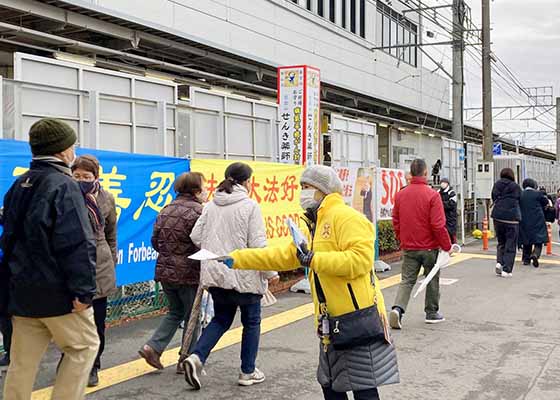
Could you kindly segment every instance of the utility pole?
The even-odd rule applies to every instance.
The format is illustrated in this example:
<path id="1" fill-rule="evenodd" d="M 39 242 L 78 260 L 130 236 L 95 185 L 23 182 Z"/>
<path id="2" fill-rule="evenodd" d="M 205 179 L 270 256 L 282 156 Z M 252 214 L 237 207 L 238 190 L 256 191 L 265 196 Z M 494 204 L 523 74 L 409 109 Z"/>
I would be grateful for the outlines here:
<path id="1" fill-rule="evenodd" d="M 463 63 L 464 41 L 464 0 L 453 0 L 453 69 L 452 74 L 453 78 L 452 87 L 452 105 L 453 109 L 452 124 L 452 136 L 454 140 L 463 142 L 463 100 L 464 86 Z"/>
<path id="2" fill-rule="evenodd" d="M 559 165 L 560 163 L 560 97 L 557 97 L 556 100 L 556 160 Z"/>
<path id="3" fill-rule="evenodd" d="M 490 0 L 482 0 L 482 54 L 483 74 L 482 78 L 483 108 L 483 161 L 493 161 L 493 140 L 492 117 L 492 91 L 491 68 L 492 57 L 491 52 L 490 29 Z"/>

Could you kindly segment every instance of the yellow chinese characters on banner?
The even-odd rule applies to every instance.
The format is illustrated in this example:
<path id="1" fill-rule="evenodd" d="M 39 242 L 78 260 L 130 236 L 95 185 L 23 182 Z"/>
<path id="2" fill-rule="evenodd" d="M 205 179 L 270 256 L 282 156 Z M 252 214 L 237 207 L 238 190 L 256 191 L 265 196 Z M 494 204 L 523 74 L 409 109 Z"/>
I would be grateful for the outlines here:
<path id="1" fill-rule="evenodd" d="M 259 203 L 264 220 L 269 245 L 276 246 L 284 245 L 292 239 L 285 223 L 286 218 L 290 218 L 302 228 L 304 224 L 300 221 L 300 217 L 303 212 L 299 204 L 300 186 L 300 176 L 304 169 L 302 166 L 285 164 L 258 162 L 246 162 L 253 170 L 253 176 L 250 182 L 250 197 Z M 224 170 L 235 161 L 227 160 L 210 160 L 196 159 L 191 161 L 191 171 L 200 172 L 204 174 L 210 201 L 212 199 L 218 185 L 224 178 Z"/>

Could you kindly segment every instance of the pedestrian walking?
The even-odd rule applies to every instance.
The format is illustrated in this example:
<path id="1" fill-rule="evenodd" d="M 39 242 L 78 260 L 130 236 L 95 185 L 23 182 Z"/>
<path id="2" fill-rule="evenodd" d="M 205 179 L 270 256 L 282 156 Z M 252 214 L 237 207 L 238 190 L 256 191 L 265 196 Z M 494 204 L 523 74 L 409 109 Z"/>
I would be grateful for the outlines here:
<path id="1" fill-rule="evenodd" d="M 261 311 L 261 299 L 268 289 L 269 280 L 278 280 L 277 272 L 237 271 L 229 270 L 216 261 L 202 261 L 201 272 L 201 284 L 210 291 L 214 305 L 214 316 L 196 344 L 191 355 L 185 360 L 185 377 L 188 383 L 198 391 L 201 387 L 200 375 L 211 351 L 233 322 L 237 309 L 241 309 L 241 320 L 243 327 L 241 350 L 241 370 L 238 381 L 239 385 L 248 386 L 263 382 L 266 376 L 256 366 L 256 362 L 260 337 Z M 225 179 L 218 187 L 213 200 L 204 209 L 191 234 L 191 238 L 195 245 L 217 254 L 227 254 L 237 249 L 266 247 L 266 232 L 259 205 L 249 197 L 250 180 L 253 172 L 247 164 L 237 162 L 230 165 L 225 172 Z"/>
<path id="2" fill-rule="evenodd" d="M 530 265 L 532 263 L 535 268 L 539 268 L 539 261 L 542 251 L 543 245 L 548 242 L 548 235 L 545 217 L 544 210 L 549 204 L 549 200 L 543 192 L 537 189 L 537 183 L 534 179 L 526 178 L 522 184 L 523 190 L 520 200 L 521 218 L 519 234 L 519 243 L 522 248 L 522 261 L 524 265 Z"/>
<path id="3" fill-rule="evenodd" d="M 117 261 L 117 220 L 115 200 L 112 194 L 102 188 L 99 179 L 99 162 L 95 156 L 89 155 L 83 155 L 75 160 L 71 168 L 74 179 L 78 182 L 86 203 L 89 218 L 96 240 L 96 292 L 92 303 L 95 322 L 100 343 L 98 352 L 88 380 L 88 387 L 96 387 L 99 383 L 98 372 L 101 368 L 101 357 L 105 348 L 105 335 L 107 311 L 107 298 L 116 291 L 116 273 L 115 269 Z"/>
<path id="4" fill-rule="evenodd" d="M 4 260 L 0 268 L 0 293 L 8 293 L 8 312 L 12 316 L 13 328 L 9 368 L 4 387 L 4 400 L 30 399 L 39 364 L 51 340 L 66 353 L 58 371 L 52 397 L 56 399 L 75 400 L 84 398 L 86 385 L 99 347 L 99 342 L 91 306 L 95 294 L 96 242 L 82 193 L 78 184 L 72 177 L 70 166 L 75 158 L 74 145 L 77 139 L 74 130 L 65 123 L 54 119 L 42 119 L 32 125 L 28 136 L 33 156 L 29 170 L 17 179 L 6 194 L 4 201 L 4 232 L 0 242 L 4 255 Z"/>
<path id="5" fill-rule="evenodd" d="M 152 336 L 139 352 L 149 365 L 158 369 L 164 369 L 160 359 L 162 353 L 166 349 L 182 322 L 187 326 L 196 296 L 200 280 L 200 262 L 187 258 L 199 250 L 190 237 L 192 231 L 202 212 L 207 195 L 204 176 L 196 172 L 182 173 L 175 181 L 174 188 L 177 195 L 176 199 L 162 209 L 153 228 L 152 243 L 155 250 L 159 253 L 156 266 L 155 281 L 161 283 L 169 305 L 169 310 Z M 183 366 L 179 363 L 177 367 L 177 373 L 184 374 Z M 193 336 L 197 338 L 199 329 L 197 323 Z M 191 351 L 194 343 L 191 343 Z M 185 328 L 183 335 L 187 332 Z"/>
<path id="6" fill-rule="evenodd" d="M 438 159 L 432 168 L 432 175 L 433 185 L 440 185 L 440 173 L 442 166 L 441 160 Z"/>
<path id="7" fill-rule="evenodd" d="M 452 244 L 456 244 L 457 220 L 457 196 L 454 190 L 451 188 L 450 183 L 448 178 L 445 177 L 441 179 L 440 188 L 438 191 L 441 197 L 444 208 L 445 215 L 446 221 L 446 227 L 450 237 Z"/>
<path id="8" fill-rule="evenodd" d="M 402 278 L 393 307 L 389 315 L 389 323 L 393 329 L 402 329 L 402 318 L 406 311 L 413 287 L 416 283 L 422 266 L 426 277 L 436 264 L 438 254 L 440 249 L 447 252 L 451 250 L 452 245 L 447 228 L 444 210 L 440 195 L 428 186 L 428 172 L 426 162 L 421 159 L 415 159 L 411 165 L 412 180 L 410 185 L 397 193 L 392 217 L 395 234 L 401 245 L 404 255 L 402 270 Z M 425 298 L 425 323 L 434 324 L 446 321 L 443 315 L 439 310 L 440 290 L 439 285 L 439 271 L 427 286 Z"/>
<path id="9" fill-rule="evenodd" d="M 493 219 L 498 243 L 497 248 L 497 263 L 495 271 L 497 275 L 505 278 L 512 277 L 513 270 L 517 248 L 519 231 L 519 223 L 521 219 L 521 211 L 520 207 L 521 189 L 515 181 L 515 176 L 512 168 L 504 168 L 500 173 L 500 179 L 493 185 L 492 194 L 493 207 L 491 215 Z"/>
<path id="10" fill-rule="evenodd" d="M 0 358 L 0 368 L 4 368 L 9 366 L 10 362 L 10 351 L 12 331 L 13 330 L 11 320 L 7 312 L 3 313 L 0 309 L 0 333 L 2 333 L 4 354 Z M 3 231 L 3 208 L 0 208 L 0 238 Z M 0 246 L 0 264 L 2 263 L 3 255 L 2 250 Z"/>
<path id="11" fill-rule="evenodd" d="M 301 205 L 304 210 L 310 234 L 310 246 L 298 250 L 293 243 L 283 247 L 234 251 L 225 263 L 236 270 L 292 270 L 301 266 L 309 268 L 312 294 L 315 310 L 315 324 L 321 340 L 317 377 L 326 400 L 348 399 L 346 393 L 352 391 L 355 400 L 372 400 L 379 399 L 378 387 L 400 382 L 395 349 L 390 340 L 383 296 L 373 269 L 374 255 L 374 227 L 361 213 L 346 205 L 342 196 L 342 183 L 333 168 L 317 165 L 306 168 L 301 177 Z"/>

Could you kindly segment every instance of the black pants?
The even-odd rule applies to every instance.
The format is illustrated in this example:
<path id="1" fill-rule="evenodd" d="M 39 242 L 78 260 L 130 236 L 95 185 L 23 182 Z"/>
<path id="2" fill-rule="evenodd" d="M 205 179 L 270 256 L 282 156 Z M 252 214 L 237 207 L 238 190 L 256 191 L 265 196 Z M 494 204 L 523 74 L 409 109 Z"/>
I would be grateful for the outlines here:
<path id="1" fill-rule="evenodd" d="M 94 363 L 94 368 L 101 369 L 101 356 L 104 350 L 105 344 L 105 333 L 107 310 L 107 297 L 106 297 L 93 300 L 94 319 L 97 328 L 97 332 L 100 340 L 100 345 L 97 356 Z"/>
<path id="2" fill-rule="evenodd" d="M 380 400 L 379 394 L 377 388 L 360 391 L 353 391 L 354 400 Z M 346 393 L 336 392 L 330 388 L 322 387 L 323 392 L 325 400 L 347 400 L 348 398 Z"/>
<path id="3" fill-rule="evenodd" d="M 530 263 L 531 259 L 533 256 L 539 259 L 542 253 L 543 244 L 535 244 L 533 245 L 523 245 L 523 252 L 522 259 L 524 263 Z"/>
<path id="4" fill-rule="evenodd" d="M 511 273 L 513 270 L 517 248 L 519 225 L 517 224 L 504 223 L 499 221 L 494 220 L 496 235 L 498 241 L 497 250 L 497 262 L 502 265 L 503 271 Z"/>
<path id="5" fill-rule="evenodd" d="M 13 330 L 12 325 L 11 319 L 9 317 L 1 316 L 0 319 L 0 331 L 3 337 L 3 347 L 9 359 L 10 356 L 11 340 Z"/>

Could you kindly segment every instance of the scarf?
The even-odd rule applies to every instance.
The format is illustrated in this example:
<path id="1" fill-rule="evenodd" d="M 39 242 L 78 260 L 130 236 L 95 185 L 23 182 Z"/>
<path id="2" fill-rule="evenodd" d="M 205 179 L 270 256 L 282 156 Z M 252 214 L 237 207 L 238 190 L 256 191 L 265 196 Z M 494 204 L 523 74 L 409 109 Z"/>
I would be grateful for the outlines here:
<path id="1" fill-rule="evenodd" d="M 79 182 L 85 201 L 88 212 L 88 216 L 93 229 L 95 233 L 100 232 L 104 227 L 104 219 L 98 205 L 97 200 L 97 196 L 101 189 L 99 181 L 95 180 L 97 181 L 91 182 Z"/>

